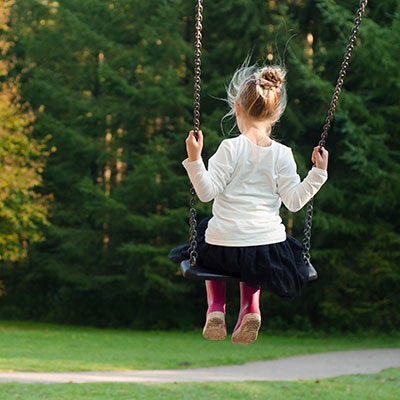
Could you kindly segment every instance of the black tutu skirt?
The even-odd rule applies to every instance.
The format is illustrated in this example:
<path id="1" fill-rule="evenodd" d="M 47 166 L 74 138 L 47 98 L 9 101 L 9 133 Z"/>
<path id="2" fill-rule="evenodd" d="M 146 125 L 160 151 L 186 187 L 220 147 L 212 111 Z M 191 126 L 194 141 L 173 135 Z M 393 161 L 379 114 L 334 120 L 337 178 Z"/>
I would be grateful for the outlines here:
<path id="1" fill-rule="evenodd" d="M 288 234 L 285 241 L 277 243 L 253 246 L 234 247 L 209 244 L 205 242 L 205 232 L 209 221 L 211 217 L 207 217 L 198 224 L 197 231 L 197 250 L 198 254 L 197 265 L 217 273 L 225 273 L 236 276 L 242 281 L 252 286 L 260 286 L 283 298 L 288 298 L 292 299 L 300 295 L 308 280 L 308 270 L 303 260 L 302 253 L 302 244 L 296 239 Z M 178 263 L 189 258 L 189 244 L 185 243 L 171 250 L 168 256 L 172 261 Z"/>

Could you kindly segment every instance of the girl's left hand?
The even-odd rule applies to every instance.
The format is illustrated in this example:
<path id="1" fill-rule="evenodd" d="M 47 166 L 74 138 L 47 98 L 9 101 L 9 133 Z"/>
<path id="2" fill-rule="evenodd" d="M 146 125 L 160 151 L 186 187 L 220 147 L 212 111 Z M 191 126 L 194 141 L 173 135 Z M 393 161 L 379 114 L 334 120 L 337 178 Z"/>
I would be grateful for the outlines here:
<path id="1" fill-rule="evenodd" d="M 195 161 L 201 158 L 201 154 L 203 146 L 203 135 L 201 130 L 199 130 L 198 135 L 198 139 L 195 138 L 193 129 L 189 133 L 188 137 L 186 139 L 186 148 L 188 156 L 190 162 Z"/>
<path id="2" fill-rule="evenodd" d="M 318 168 L 327 170 L 328 164 L 328 158 L 329 154 L 327 150 L 324 147 L 320 146 L 315 146 L 312 155 L 312 161 L 316 166 Z"/>

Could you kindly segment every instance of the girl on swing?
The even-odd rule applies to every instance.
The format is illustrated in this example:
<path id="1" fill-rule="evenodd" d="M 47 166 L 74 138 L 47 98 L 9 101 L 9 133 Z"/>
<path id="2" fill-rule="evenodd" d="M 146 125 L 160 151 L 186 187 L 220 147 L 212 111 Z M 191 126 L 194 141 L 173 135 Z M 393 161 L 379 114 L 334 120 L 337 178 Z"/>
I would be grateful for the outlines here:
<path id="1" fill-rule="evenodd" d="M 308 277 L 307 268 L 303 260 L 301 243 L 287 233 L 279 215 L 279 210 L 282 202 L 292 212 L 299 211 L 318 191 L 327 179 L 328 151 L 318 146 L 314 148 L 311 159 L 315 165 L 301 183 L 291 148 L 271 138 L 272 127 L 278 121 L 286 106 L 285 69 L 279 66 L 249 66 L 245 63 L 235 73 L 227 88 L 227 101 L 231 108 L 229 115 L 235 115 L 240 136 L 223 140 L 215 153 L 209 160 L 207 170 L 202 160 L 203 136 L 200 130 L 197 141 L 192 130 L 186 140 L 187 158 L 182 162 L 200 200 L 206 202 L 213 200 L 212 217 L 205 218 L 198 224 L 198 253 L 197 264 L 212 271 L 238 276 L 240 280 L 240 311 L 231 341 L 237 344 L 248 344 L 256 340 L 261 323 L 261 315 L 259 303 L 261 285 L 281 297 L 292 298 L 300 295 Z M 206 321 L 203 331 L 204 338 L 211 340 L 221 340 L 226 338 L 225 309 L 226 281 L 206 281 L 207 303 Z M 170 251 L 170 257 L 176 263 L 189 258 L 188 245 L 184 245 Z"/>

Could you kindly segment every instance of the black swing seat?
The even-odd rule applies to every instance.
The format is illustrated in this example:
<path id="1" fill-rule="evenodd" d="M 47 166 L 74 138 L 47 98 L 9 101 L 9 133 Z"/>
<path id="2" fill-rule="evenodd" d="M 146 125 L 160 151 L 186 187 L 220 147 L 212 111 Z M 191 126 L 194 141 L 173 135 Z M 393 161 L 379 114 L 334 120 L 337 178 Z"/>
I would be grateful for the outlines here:
<path id="1" fill-rule="evenodd" d="M 204 280 L 227 281 L 240 281 L 239 277 L 230 275 L 216 273 L 203 268 L 197 266 L 191 267 L 190 264 L 190 260 L 185 259 L 180 263 L 180 267 L 183 277 L 188 279 L 195 280 Z M 317 272 L 310 262 L 308 262 L 308 281 L 314 280 L 318 278 Z"/>
<path id="2" fill-rule="evenodd" d="M 190 260 L 183 260 L 180 264 L 181 271 L 184 278 L 195 280 L 204 280 L 227 281 L 240 281 L 239 277 L 235 276 L 228 275 L 216 273 L 208 270 L 204 268 L 201 268 L 197 266 L 191 267 L 190 264 Z"/>

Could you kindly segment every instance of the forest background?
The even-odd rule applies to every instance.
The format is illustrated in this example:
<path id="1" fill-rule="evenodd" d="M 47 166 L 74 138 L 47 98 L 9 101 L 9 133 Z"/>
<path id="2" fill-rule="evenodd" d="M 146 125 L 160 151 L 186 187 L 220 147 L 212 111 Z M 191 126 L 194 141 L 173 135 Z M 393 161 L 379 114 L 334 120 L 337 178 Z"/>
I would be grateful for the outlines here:
<path id="1" fill-rule="evenodd" d="M 185 139 L 192 123 L 194 14 L 194 1 L 184 0 L 5 0 L 0 2 L 1 27 L 0 166 L 0 318 L 141 329 L 190 329 L 202 326 L 206 304 L 204 283 L 185 281 L 167 255 L 171 248 L 188 240 L 189 181 L 180 162 L 185 158 Z M 270 329 L 300 329 L 393 331 L 400 327 L 400 225 L 399 213 L 400 183 L 400 1 L 388 0 L 368 3 L 327 144 L 330 154 L 329 179 L 315 198 L 311 258 L 321 277 L 308 285 L 303 295 L 294 301 L 282 300 L 267 292 L 262 293 L 263 327 Z M 301 178 L 311 166 L 311 151 L 319 140 L 359 1 L 303 0 L 217 0 L 204 2 L 201 127 L 205 135 L 204 160 L 208 159 L 225 136 L 220 129 L 220 119 L 229 110 L 223 101 L 226 83 L 250 51 L 253 62 L 282 63 L 288 70 L 288 107 L 272 135 L 293 149 Z M 292 214 L 282 206 L 281 214 L 289 232 L 301 240 L 305 210 Z M 238 309 L 238 287 L 230 284 L 228 295 L 228 319 L 234 319 Z M 199 219 L 211 213 L 211 203 L 198 203 Z"/>

